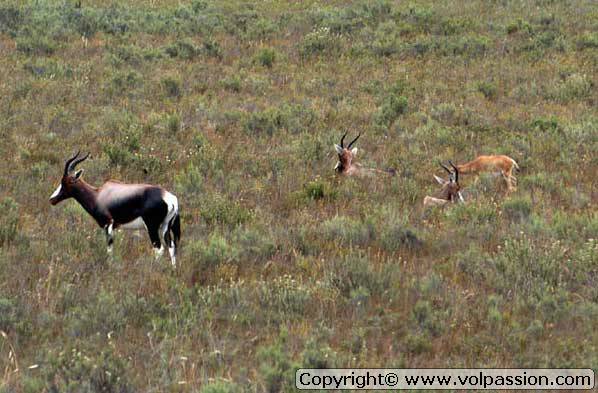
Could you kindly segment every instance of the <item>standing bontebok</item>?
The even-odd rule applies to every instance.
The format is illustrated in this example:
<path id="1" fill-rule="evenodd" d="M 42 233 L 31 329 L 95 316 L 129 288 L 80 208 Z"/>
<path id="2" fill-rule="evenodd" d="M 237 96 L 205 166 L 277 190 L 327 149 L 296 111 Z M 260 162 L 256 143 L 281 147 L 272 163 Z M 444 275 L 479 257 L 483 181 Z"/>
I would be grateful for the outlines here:
<path id="1" fill-rule="evenodd" d="M 482 172 L 491 172 L 501 174 L 506 183 L 508 192 L 516 190 L 517 179 L 512 175 L 513 169 L 520 170 L 520 169 L 516 161 L 510 157 L 505 155 L 482 155 L 469 162 L 457 166 L 460 174 L 478 174 Z"/>
<path id="2" fill-rule="evenodd" d="M 424 201 L 424 206 L 442 206 L 450 202 L 464 201 L 463 197 L 460 191 L 461 189 L 459 182 L 459 174 L 460 170 L 450 160 L 449 163 L 453 168 L 454 172 L 441 163 L 440 164 L 449 174 L 448 180 L 445 180 L 435 175 L 433 175 L 436 181 L 443 186 L 438 197 L 425 196 Z"/>
<path id="3" fill-rule="evenodd" d="M 339 174 L 349 176 L 366 176 L 376 174 L 396 175 L 396 170 L 392 168 L 384 170 L 373 168 L 368 168 L 361 166 L 361 164 L 353 162 L 357 152 L 357 148 L 351 148 L 354 143 L 358 140 L 361 134 L 357 134 L 359 135 L 345 147 L 344 144 L 344 139 L 348 133 L 345 132 L 340 141 L 340 145 L 336 144 L 333 146 L 338 154 L 338 161 L 335 167 L 335 169 Z"/>
<path id="4" fill-rule="evenodd" d="M 175 196 L 161 187 L 147 184 L 125 184 L 113 181 L 108 181 L 98 188 L 91 186 L 81 178 L 82 169 L 73 173 L 77 165 L 88 158 L 89 153 L 83 157 L 79 157 L 79 152 L 66 161 L 61 182 L 50 198 L 50 204 L 55 205 L 63 200 L 73 197 L 96 221 L 105 231 L 108 245 L 108 252 L 112 253 L 113 237 L 113 232 L 115 228 L 136 229 L 146 228 L 158 258 L 164 251 L 163 243 L 168 247 L 172 265 L 176 267 L 176 250 L 180 236 L 180 219 L 178 211 L 178 202 Z"/>

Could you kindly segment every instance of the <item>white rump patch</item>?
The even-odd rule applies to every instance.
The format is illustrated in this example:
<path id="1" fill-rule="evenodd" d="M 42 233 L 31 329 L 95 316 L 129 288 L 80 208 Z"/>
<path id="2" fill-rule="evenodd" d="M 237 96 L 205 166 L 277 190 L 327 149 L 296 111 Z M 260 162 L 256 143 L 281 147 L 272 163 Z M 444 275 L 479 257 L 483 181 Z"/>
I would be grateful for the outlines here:
<path id="1" fill-rule="evenodd" d="M 134 220 L 124 224 L 120 225 L 120 228 L 125 229 L 132 230 L 147 229 L 145 223 L 141 217 L 139 217 L 135 219 Z"/>
<path id="2" fill-rule="evenodd" d="M 53 193 L 50 197 L 51 199 L 57 197 L 61 191 L 62 187 L 62 186 L 63 185 L 59 184 L 55 191 Z"/>

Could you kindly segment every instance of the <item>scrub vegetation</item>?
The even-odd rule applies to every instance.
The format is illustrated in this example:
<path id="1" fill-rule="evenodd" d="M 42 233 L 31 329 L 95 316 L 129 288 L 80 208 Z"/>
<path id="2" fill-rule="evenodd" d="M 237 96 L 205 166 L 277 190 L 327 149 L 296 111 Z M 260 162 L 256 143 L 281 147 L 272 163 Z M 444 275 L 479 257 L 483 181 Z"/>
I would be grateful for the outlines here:
<path id="1" fill-rule="evenodd" d="M 589 0 L 362 1 L 112 0 L 3 0 L 0 9 L 0 392 L 292 392 L 295 367 L 598 367 L 598 110 L 598 4 Z M 160 184 L 177 195 L 181 207 L 182 235 L 178 269 L 173 272 L 167 258 L 155 263 L 146 234 L 117 233 L 113 260 L 107 257 L 104 234 L 73 199 L 52 208 L 47 200 L 60 179 L 65 159 L 80 149 L 91 152 L 83 177 L 93 185 L 109 179 Z M 464 163 L 479 154 L 508 154 L 520 164 L 518 190 L 506 196 L 500 179 L 487 175 L 460 178 L 467 204 L 423 210 L 423 198 L 439 190 L 431 174 L 445 176 L 437 160 Z M 333 169 L 337 159 L 333 146 L 347 130 L 352 137 L 361 131 L 356 160 L 366 166 L 397 169 L 396 177 L 338 178 Z"/>

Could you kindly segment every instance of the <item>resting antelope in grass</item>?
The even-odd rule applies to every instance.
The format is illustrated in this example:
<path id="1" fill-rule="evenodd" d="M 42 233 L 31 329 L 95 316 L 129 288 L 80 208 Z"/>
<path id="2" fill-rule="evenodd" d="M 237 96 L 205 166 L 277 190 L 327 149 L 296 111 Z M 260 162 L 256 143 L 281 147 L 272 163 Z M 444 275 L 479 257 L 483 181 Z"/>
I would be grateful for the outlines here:
<path id="1" fill-rule="evenodd" d="M 435 175 L 433 175 L 437 182 L 443 186 L 439 196 L 439 198 L 427 196 L 424 199 L 424 207 L 431 206 L 442 206 L 450 202 L 458 202 L 456 201 L 464 202 L 463 196 L 460 192 L 461 188 L 459 184 L 459 169 L 449 160 L 450 165 L 454 168 L 454 172 L 441 163 L 438 163 L 449 173 L 449 179 L 445 180 Z"/>
<path id="2" fill-rule="evenodd" d="M 361 133 L 344 148 L 344 139 L 348 133 L 345 132 L 340 141 L 340 145 L 335 144 L 334 147 L 338 155 L 338 161 L 335 167 L 336 172 L 342 175 L 349 176 L 366 176 L 376 174 L 386 174 L 391 176 L 396 174 L 396 170 L 392 168 L 384 170 L 373 168 L 367 168 L 358 163 L 353 163 L 353 161 L 357 152 L 357 148 L 351 149 L 351 146 L 358 140 L 361 135 Z"/>
<path id="3" fill-rule="evenodd" d="M 500 173 L 507 184 L 507 192 L 516 190 L 517 179 L 512 175 L 513 169 L 521 170 L 515 160 L 505 155 L 487 155 L 489 156 L 482 155 L 471 161 L 461 165 L 456 166 L 461 174 L 478 174 L 482 172 L 487 172 Z"/>
<path id="4" fill-rule="evenodd" d="M 180 219 L 178 211 L 178 200 L 173 194 L 158 186 L 143 184 L 125 184 L 113 181 L 108 181 L 98 188 L 93 187 L 84 181 L 81 177 L 83 170 L 74 171 L 76 166 L 88 158 L 89 153 L 81 158 L 78 151 L 74 156 L 66 161 L 61 182 L 50 198 L 50 204 L 55 205 L 63 200 L 73 197 L 96 221 L 105 232 L 108 246 L 108 253 L 112 253 L 113 237 L 113 231 L 118 228 L 131 229 L 139 229 L 146 228 L 158 258 L 164 251 L 163 243 L 168 247 L 172 265 L 176 267 L 176 250 L 180 235 Z"/>

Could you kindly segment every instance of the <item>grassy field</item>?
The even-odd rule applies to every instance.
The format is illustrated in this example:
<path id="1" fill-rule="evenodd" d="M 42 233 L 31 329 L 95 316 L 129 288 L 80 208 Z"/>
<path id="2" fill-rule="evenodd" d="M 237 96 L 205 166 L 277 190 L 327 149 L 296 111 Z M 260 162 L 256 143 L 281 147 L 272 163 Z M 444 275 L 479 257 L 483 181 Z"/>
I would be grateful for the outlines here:
<path id="1" fill-rule="evenodd" d="M 0 392 L 292 392 L 295 367 L 598 367 L 598 38 L 598 4 L 593 0 L 343 1 L 138 0 L 124 3 L 110 0 L 3 0 L 0 7 Z M 180 266 L 173 272 L 167 257 L 156 263 L 147 234 L 117 233 L 114 259 L 108 258 L 103 232 L 73 199 L 52 208 L 47 200 L 58 184 L 66 158 L 80 149 L 92 155 L 82 166 L 86 181 L 96 186 L 109 179 L 160 184 L 178 196 L 182 215 Z M 467 161 L 479 154 L 508 154 L 521 165 L 518 190 L 506 196 L 501 183 L 490 176 L 462 177 L 467 204 L 424 211 L 422 199 L 439 191 L 432 174 L 443 175 L 437 160 Z M 397 169 L 397 177 L 338 178 L 333 171 L 337 159 L 333 146 L 347 130 L 351 138 L 361 132 L 357 161 L 372 167 Z"/>

